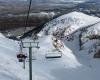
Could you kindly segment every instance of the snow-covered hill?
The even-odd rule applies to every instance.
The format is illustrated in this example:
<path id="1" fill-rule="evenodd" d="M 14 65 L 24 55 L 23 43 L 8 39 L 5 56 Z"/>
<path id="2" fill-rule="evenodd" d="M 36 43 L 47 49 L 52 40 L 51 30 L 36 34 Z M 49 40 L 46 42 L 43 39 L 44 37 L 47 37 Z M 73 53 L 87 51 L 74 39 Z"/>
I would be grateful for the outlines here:
<path id="1" fill-rule="evenodd" d="M 54 60 L 50 59 L 52 60 L 46 65 L 48 68 L 48 64 L 49 66 L 48 71 L 49 69 L 52 73 L 49 63 L 53 62 L 52 63 L 51 65 L 53 70 L 55 70 L 54 73 L 52 74 L 56 76 L 53 76 L 57 78 L 57 80 L 65 80 L 67 80 L 65 79 L 72 80 L 91 80 L 98 80 L 100 78 L 98 74 L 100 71 L 98 68 L 99 64 L 99 60 L 93 58 L 93 54 L 88 54 L 89 48 L 87 48 L 83 50 L 80 51 L 79 40 L 79 34 L 81 33 L 82 27 L 83 29 L 84 27 L 83 32 L 85 28 L 91 30 L 89 31 L 93 30 L 90 28 L 94 28 L 98 30 L 100 29 L 98 26 L 100 25 L 100 18 L 95 17 L 91 16 L 89 16 L 85 14 L 78 12 L 71 12 L 73 13 L 66 14 L 53 20 L 46 24 L 43 30 L 38 34 L 39 38 L 40 46 L 39 53 L 38 51 L 36 52 L 44 56 L 45 56 L 46 53 L 55 53 L 54 50 L 60 50 L 62 53 L 63 54 L 61 59 L 55 60 L 57 61 L 51 62 Z M 72 32 L 73 34 L 73 38 L 68 40 L 66 38 L 67 36 L 71 36 Z M 86 47 L 92 44 L 90 44 L 90 43 L 86 43 Z M 60 69 L 56 69 L 56 71 L 54 68 L 58 68 Z M 63 36 L 63 37 L 61 40 L 61 36 Z M 63 65 L 65 66 L 60 66 Z M 66 33 L 67 32 L 69 33 Z M 56 66 L 57 65 L 59 66 Z"/>
<path id="2" fill-rule="evenodd" d="M 24 70 L 19 63 L 16 57 L 16 56 L 18 52 L 18 48 L 19 50 L 18 44 L 14 41 L 10 40 L 6 38 L 0 33 L 0 80 L 27 80 L 28 79 L 27 75 L 27 71 Z M 25 75 L 27 76 L 24 76 Z"/>
<path id="3" fill-rule="evenodd" d="M 44 29 L 40 32 L 39 36 L 42 35 L 42 36 L 46 34 L 51 34 L 57 30 L 57 28 L 65 29 L 66 27 L 66 32 L 68 32 L 64 34 L 68 35 L 79 29 L 83 27 L 85 27 L 92 24 L 96 23 L 100 21 L 100 18 L 95 17 L 91 16 L 89 16 L 80 12 L 71 12 L 71 13 L 63 15 L 53 20 L 46 24 Z"/>
<path id="4" fill-rule="evenodd" d="M 88 54 L 89 49 L 87 49 L 79 50 L 80 46 L 79 45 L 79 35 L 81 32 L 80 28 L 85 27 L 90 25 L 93 25 L 87 28 L 87 31 L 92 29 L 93 28 L 100 30 L 99 25 L 100 18 L 89 16 L 85 14 L 78 12 L 71 12 L 73 13 L 66 14 L 52 21 L 51 21 L 44 26 L 44 29 L 38 34 L 38 38 L 35 42 L 39 41 L 39 45 L 40 47 L 39 49 L 35 49 L 34 47 L 32 54 L 33 52 L 33 58 L 34 56 L 35 60 L 33 60 L 33 80 L 67 80 L 65 79 L 72 80 L 98 80 L 100 77 L 99 75 L 100 71 L 99 69 L 100 63 L 99 59 L 94 59 L 92 54 Z M 28 64 L 29 64 L 27 59 L 26 66 L 26 70 L 22 69 L 22 65 L 20 65 L 16 57 L 16 54 L 19 50 L 18 43 L 15 41 L 10 40 L 6 38 L 1 34 L 0 43 L 0 79 L 3 80 L 28 80 L 28 73 L 29 69 Z M 58 55 L 59 51 L 62 55 L 61 58 L 53 59 L 48 59 L 45 57 L 49 54 L 50 55 Z M 73 38 L 68 40 L 65 38 L 71 35 L 73 32 Z M 30 38 L 22 40 L 27 42 L 32 41 L 34 41 Z M 28 50 L 23 49 L 25 53 L 29 54 L 28 53 Z M 85 31 L 81 34 L 84 36 L 85 35 Z M 88 42 L 86 46 L 90 45 Z M 66 33 L 67 31 L 68 33 L 68 34 Z M 91 24 L 96 24 L 94 25 Z M 63 39 L 62 37 L 63 35 Z"/>

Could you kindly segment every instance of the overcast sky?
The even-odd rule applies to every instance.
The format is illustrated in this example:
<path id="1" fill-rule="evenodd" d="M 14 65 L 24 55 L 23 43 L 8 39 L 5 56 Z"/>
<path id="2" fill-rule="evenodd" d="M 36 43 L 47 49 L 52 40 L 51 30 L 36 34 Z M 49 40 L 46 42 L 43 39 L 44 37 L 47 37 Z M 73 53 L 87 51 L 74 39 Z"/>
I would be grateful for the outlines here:
<path id="1" fill-rule="evenodd" d="M 48 3 L 48 2 L 56 2 L 56 3 L 59 3 L 59 2 L 80 1 L 80 2 L 82 1 L 85 2 L 85 1 L 100 1 L 100 0 L 32 0 L 33 2 L 40 2 L 40 3 L 42 2 L 43 3 L 45 2 L 45 3 Z M 0 0 L 0 1 L 27 1 L 27 0 Z M 29 1 L 29 0 L 28 1 Z"/>
<path id="2" fill-rule="evenodd" d="M 32 1 L 42 2 L 46 1 L 47 2 L 56 2 L 63 1 L 61 2 L 73 1 L 87 1 L 85 0 L 34 0 Z M 1 1 L 28 1 L 26 0 L 0 0 Z"/>

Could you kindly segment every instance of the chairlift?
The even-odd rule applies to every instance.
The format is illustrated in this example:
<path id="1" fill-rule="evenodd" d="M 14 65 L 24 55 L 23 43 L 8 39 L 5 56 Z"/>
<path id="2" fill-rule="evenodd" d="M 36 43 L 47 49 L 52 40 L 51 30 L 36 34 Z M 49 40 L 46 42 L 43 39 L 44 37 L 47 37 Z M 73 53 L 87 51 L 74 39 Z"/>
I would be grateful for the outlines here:
<path id="1" fill-rule="evenodd" d="M 47 52 L 49 53 L 45 54 L 45 58 L 47 59 L 54 58 L 61 58 L 62 57 L 62 53 L 60 52 Z"/>
<path id="2" fill-rule="evenodd" d="M 20 47 L 20 51 L 17 55 L 17 57 L 19 61 L 20 62 L 24 62 L 27 57 L 23 52 L 22 49 L 22 45 L 23 45 L 21 40 Z"/>
<path id="3" fill-rule="evenodd" d="M 23 55 L 23 52 L 19 52 L 21 53 L 17 54 L 17 59 L 18 57 L 19 62 L 24 62 L 27 57 L 24 53 Z"/>

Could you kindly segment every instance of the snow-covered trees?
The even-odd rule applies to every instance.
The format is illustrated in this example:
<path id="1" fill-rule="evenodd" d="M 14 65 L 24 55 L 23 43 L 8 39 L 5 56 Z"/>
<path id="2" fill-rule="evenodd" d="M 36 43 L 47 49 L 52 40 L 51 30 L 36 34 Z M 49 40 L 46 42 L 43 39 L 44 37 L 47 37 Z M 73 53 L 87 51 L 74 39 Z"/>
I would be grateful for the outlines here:
<path id="1" fill-rule="evenodd" d="M 73 33 L 73 31 L 74 27 L 73 29 L 70 25 L 69 27 L 59 28 L 58 27 L 55 29 L 53 31 L 52 35 L 56 37 L 56 38 L 61 40 L 64 39 L 68 41 L 70 41 L 74 39 L 74 37 L 72 33 Z"/>
<path id="2" fill-rule="evenodd" d="M 79 38 L 80 46 L 81 49 L 89 49 L 89 53 L 88 51 L 89 55 L 90 53 L 94 53 L 98 54 L 100 49 L 100 32 L 95 28 L 97 27 L 93 27 L 91 26 L 90 28 L 86 28 L 88 29 L 84 31 L 80 34 Z"/>
<path id="3" fill-rule="evenodd" d="M 64 45 L 62 41 L 58 39 L 53 36 L 52 39 L 52 43 L 55 48 L 59 51 L 61 50 L 58 50 L 64 48 Z"/>

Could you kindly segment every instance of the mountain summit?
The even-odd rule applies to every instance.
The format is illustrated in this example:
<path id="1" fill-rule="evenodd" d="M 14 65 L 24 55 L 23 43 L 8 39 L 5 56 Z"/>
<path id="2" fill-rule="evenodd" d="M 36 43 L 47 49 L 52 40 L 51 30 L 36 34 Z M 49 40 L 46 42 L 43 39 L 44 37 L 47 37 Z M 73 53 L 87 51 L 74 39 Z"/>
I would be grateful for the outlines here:
<path id="1" fill-rule="evenodd" d="M 75 31 L 80 28 L 85 27 L 89 25 L 95 24 L 96 23 L 100 21 L 100 18 L 87 15 L 83 13 L 79 12 L 71 12 L 71 13 L 63 15 L 51 21 L 46 24 L 45 25 L 44 29 L 39 33 L 41 34 L 45 34 L 43 33 L 52 34 L 52 31 L 53 33 L 55 29 L 56 30 L 58 28 L 71 28 L 72 30 L 70 31 Z"/>

